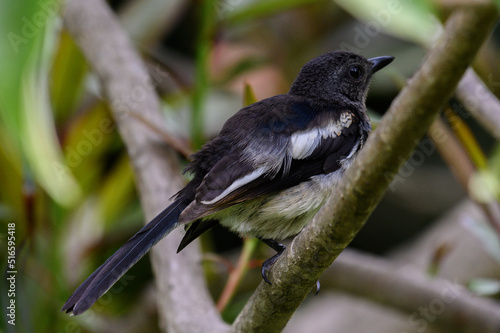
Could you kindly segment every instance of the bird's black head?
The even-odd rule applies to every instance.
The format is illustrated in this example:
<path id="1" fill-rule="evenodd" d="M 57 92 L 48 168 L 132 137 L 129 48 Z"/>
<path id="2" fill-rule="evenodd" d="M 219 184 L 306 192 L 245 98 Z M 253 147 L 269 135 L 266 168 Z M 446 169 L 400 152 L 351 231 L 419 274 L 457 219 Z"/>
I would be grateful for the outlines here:
<path id="1" fill-rule="evenodd" d="M 329 53 L 316 57 L 304 65 L 291 87 L 289 93 L 329 101 L 338 100 L 339 98 L 346 98 L 353 102 L 360 102 L 364 103 L 372 75 L 393 61 L 394 57 L 386 56 L 368 59 L 356 54 L 348 52 L 338 51 Z"/>

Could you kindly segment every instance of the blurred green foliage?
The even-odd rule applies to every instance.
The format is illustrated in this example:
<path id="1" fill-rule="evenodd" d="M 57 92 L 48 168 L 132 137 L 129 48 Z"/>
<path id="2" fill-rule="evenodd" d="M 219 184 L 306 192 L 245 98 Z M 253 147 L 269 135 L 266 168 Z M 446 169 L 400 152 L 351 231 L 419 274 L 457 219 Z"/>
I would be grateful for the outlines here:
<path id="1" fill-rule="evenodd" d="M 76 286 L 137 230 L 143 221 L 129 160 L 106 103 L 101 97 L 98 83 L 73 40 L 61 25 L 59 1 L 26 0 L 20 1 L 3 0 L 0 12 L 0 229 L 1 263 L 6 262 L 7 224 L 15 222 L 17 285 L 17 332 L 103 332 L 118 327 L 128 332 L 158 331 L 155 310 L 141 311 L 149 300 L 145 288 L 152 279 L 147 261 L 142 261 L 129 273 L 133 283 L 122 282 L 127 287 L 110 292 L 106 299 L 85 315 L 72 319 L 58 310 Z M 406 78 L 418 67 L 425 50 L 438 31 L 437 10 L 430 1 L 376 1 L 274 0 L 270 1 L 228 0 L 180 1 L 169 7 L 152 0 L 112 1 L 126 31 L 131 35 L 147 63 L 161 66 L 161 71 L 170 73 L 168 80 L 160 80 L 156 88 L 164 103 L 166 122 L 175 125 L 179 139 L 195 149 L 216 133 L 225 120 L 239 108 L 250 101 L 285 92 L 303 63 L 318 54 L 347 46 L 367 56 L 390 54 L 397 58 L 392 70 L 382 73 L 375 81 L 369 101 L 369 109 L 382 114 L 398 90 L 393 78 Z M 474 123 L 474 131 L 487 138 L 480 143 L 492 162 L 488 167 L 498 185 L 500 149 L 492 150 L 492 140 Z M 393 240 L 380 239 L 386 248 L 406 238 L 436 217 L 422 214 L 413 227 L 410 220 L 405 230 L 396 230 Z M 249 295 L 249 290 L 242 289 L 225 311 L 226 318 L 233 318 Z M 210 248 L 220 252 L 233 249 L 238 240 L 223 233 L 224 241 L 215 242 Z M 9 302 L 3 280 L 0 284 L 0 300 L 3 308 Z M 500 78 L 500 67 L 486 64 L 494 77 Z M 210 286 L 215 298 L 222 288 L 218 280 Z M 1 315 L 0 330 L 14 331 Z M 245 81 L 254 89 L 243 94 Z M 495 199 L 500 198 L 497 187 L 492 189 Z M 441 212 L 451 207 L 437 204 Z M 385 218 L 400 219 L 386 212 Z M 151 18 L 151 8 L 155 8 L 155 20 Z M 489 230 L 484 237 L 491 238 L 493 231 Z M 372 246 L 379 252 L 380 244 Z M 170 22 L 161 22 L 167 16 Z"/>

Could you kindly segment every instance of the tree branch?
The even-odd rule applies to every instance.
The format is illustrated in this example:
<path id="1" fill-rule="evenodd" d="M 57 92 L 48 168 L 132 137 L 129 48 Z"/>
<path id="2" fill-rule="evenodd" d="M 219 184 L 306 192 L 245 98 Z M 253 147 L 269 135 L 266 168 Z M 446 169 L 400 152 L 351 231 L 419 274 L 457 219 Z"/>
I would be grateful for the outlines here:
<path id="1" fill-rule="evenodd" d="M 498 140 L 500 140 L 500 102 L 496 96 L 492 93 L 476 74 L 473 69 L 469 68 L 466 72 L 463 78 L 457 88 L 456 94 L 457 98 L 466 108 L 469 113 L 492 135 Z M 498 85 L 498 83 L 493 84 Z"/>
<path id="2" fill-rule="evenodd" d="M 81 48 L 86 58 L 98 76 L 121 135 L 124 141 L 133 165 L 141 201 L 147 220 L 151 219 L 169 203 L 169 199 L 183 184 L 179 174 L 179 164 L 176 156 L 171 149 L 166 149 L 163 141 L 158 134 L 130 115 L 137 114 L 148 122 L 160 126 L 164 121 L 160 112 L 160 105 L 152 82 L 142 61 L 131 45 L 112 12 L 102 0 L 70 1 L 64 9 L 63 16 L 65 25 Z M 152 263 L 156 276 L 156 284 L 158 289 L 159 311 L 164 326 L 171 332 L 223 332 L 227 327 L 221 320 L 208 293 L 201 268 L 199 250 L 197 246 L 190 246 L 177 256 L 176 249 L 181 237 L 180 232 L 174 232 L 153 249 Z"/>
<path id="3" fill-rule="evenodd" d="M 350 250 L 344 252 L 335 263 L 325 274 L 328 273 L 327 286 L 339 288 L 352 294 L 366 296 L 412 314 L 417 318 L 424 318 L 418 310 L 439 306 L 439 315 L 433 314 L 429 321 L 454 332 L 476 332 L 491 333 L 498 332 L 500 328 L 500 304 L 489 299 L 477 297 L 471 294 L 462 286 L 455 281 L 437 278 L 432 279 L 415 268 L 398 266 L 379 258 Z"/>
<path id="4" fill-rule="evenodd" d="M 262 282 L 232 326 L 233 332 L 277 332 L 282 330 L 293 313 L 308 294 L 323 271 L 329 267 L 335 259 L 350 242 L 361 228 L 381 198 L 400 167 L 407 159 L 419 141 L 428 129 L 441 107 L 445 104 L 488 33 L 497 16 L 496 8 L 492 4 L 480 4 L 458 9 L 452 13 L 446 23 L 444 33 L 429 52 L 422 66 L 394 101 L 376 131 L 371 135 L 363 149 L 333 193 L 331 197 L 314 219 L 296 238 L 275 264 L 270 273 L 272 287 Z"/>

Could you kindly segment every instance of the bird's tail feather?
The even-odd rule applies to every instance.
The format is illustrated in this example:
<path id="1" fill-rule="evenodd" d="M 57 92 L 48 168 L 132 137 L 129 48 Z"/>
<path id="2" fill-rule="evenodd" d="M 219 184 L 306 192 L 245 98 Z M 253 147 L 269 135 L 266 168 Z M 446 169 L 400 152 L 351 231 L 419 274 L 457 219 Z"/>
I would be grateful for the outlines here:
<path id="1" fill-rule="evenodd" d="M 178 218 L 187 205 L 184 200 L 178 199 L 158 215 L 131 238 L 86 279 L 75 291 L 66 302 L 61 310 L 76 315 L 84 312 L 91 306 L 117 281 L 140 259 L 160 240 L 178 226 Z"/>

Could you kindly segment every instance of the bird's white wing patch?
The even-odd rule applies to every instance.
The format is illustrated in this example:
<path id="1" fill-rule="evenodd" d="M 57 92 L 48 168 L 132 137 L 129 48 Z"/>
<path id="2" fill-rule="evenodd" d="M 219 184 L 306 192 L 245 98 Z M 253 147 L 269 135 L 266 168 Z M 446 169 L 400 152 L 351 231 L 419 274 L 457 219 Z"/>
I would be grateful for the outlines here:
<path id="1" fill-rule="evenodd" d="M 244 176 L 236 180 L 227 187 L 223 192 L 213 199 L 208 201 L 201 201 L 202 204 L 209 205 L 213 204 L 217 202 L 225 197 L 237 189 L 247 184 L 256 179 L 265 173 L 267 169 L 262 167 L 255 170 L 251 173 Z"/>
<path id="2" fill-rule="evenodd" d="M 348 128 L 352 123 L 352 114 L 348 112 L 344 112 L 337 121 L 331 121 L 324 127 L 315 127 L 307 130 L 294 133 L 291 137 L 291 143 L 290 150 L 292 158 L 297 159 L 304 159 L 311 155 L 316 148 L 320 143 L 322 138 L 326 138 L 330 137 L 334 138 L 340 136 L 343 128 Z"/>
<path id="3" fill-rule="evenodd" d="M 309 130 L 295 133 L 291 136 L 291 150 L 292 158 L 297 159 L 302 159 L 307 157 L 312 154 L 312 153 L 320 141 L 320 133 L 317 127 Z"/>

